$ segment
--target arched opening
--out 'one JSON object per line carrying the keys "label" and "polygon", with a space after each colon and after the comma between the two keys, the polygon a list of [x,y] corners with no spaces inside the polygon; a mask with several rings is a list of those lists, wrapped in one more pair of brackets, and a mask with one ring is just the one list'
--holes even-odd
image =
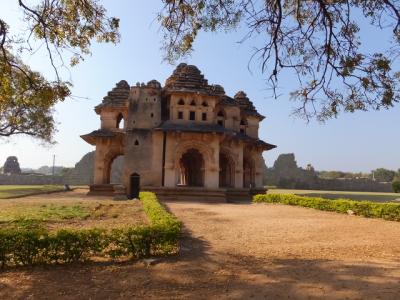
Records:
{"label": "arched opening", "polygon": [[184,105],[185,103],[183,99],[181,99],[178,101],[178,105]]}
{"label": "arched opening", "polygon": [[240,133],[246,134],[247,121],[245,119],[241,119],[240,124]]}
{"label": "arched opening", "polygon": [[221,109],[217,114],[217,124],[223,127],[224,127],[225,119],[225,115],[223,111]]}
{"label": "arched opening", "polygon": [[233,161],[229,158],[229,156],[224,153],[220,153],[219,158],[219,187],[234,187],[234,181],[235,169]]}
{"label": "arched opening", "polygon": [[178,185],[185,186],[204,186],[204,160],[202,154],[196,149],[188,149],[182,156],[179,162],[179,181]]}
{"label": "arched opening", "polygon": [[134,143],[135,146],[139,146],[139,141],[136,139]]}
{"label": "arched opening", "polygon": [[254,162],[251,158],[245,157],[243,161],[243,187],[246,188],[251,188],[255,187],[255,171]]}
{"label": "arched opening", "polygon": [[124,155],[118,155],[109,160],[109,161],[107,165],[106,172],[106,181],[105,183],[117,184],[121,184],[122,183],[122,179],[124,160]]}
{"label": "arched opening", "polygon": [[203,101],[202,104],[203,107],[208,107],[208,105],[206,101]]}
{"label": "arched opening", "polygon": [[192,106],[196,106],[196,102],[193,100],[192,99],[190,105]]}
{"label": "arched opening", "polygon": [[121,129],[125,128],[124,127],[124,118],[122,113],[119,113],[116,120],[116,128]]}

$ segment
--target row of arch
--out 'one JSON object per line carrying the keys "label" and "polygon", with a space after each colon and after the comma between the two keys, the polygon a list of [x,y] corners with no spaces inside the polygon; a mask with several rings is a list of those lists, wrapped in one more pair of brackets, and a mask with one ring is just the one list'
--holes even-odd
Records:
{"label": "row of arch", "polygon": [[[183,101],[182,97],[180,100],[179,98],[178,105],[185,105],[187,104],[191,106],[196,106],[197,104],[195,100],[194,99],[190,100],[186,103],[184,99]],[[207,101],[203,100],[201,104],[201,106],[206,107],[208,107],[208,105]]]}
{"label": "row of arch", "polygon": [[[205,179],[205,159],[202,153],[197,148],[190,148],[183,153],[179,159],[178,176],[177,186],[198,187],[204,187]],[[236,164],[232,157],[227,152],[221,151],[219,157],[219,188],[231,188],[235,187],[236,171]],[[104,157],[104,173],[105,171],[104,183],[122,183],[123,160],[124,156],[121,152],[115,155],[109,154]],[[243,160],[243,188],[250,188],[255,186],[255,167],[254,160],[246,156]]]}
{"label": "row of arch", "polygon": [[[192,186],[203,187],[205,178],[205,161],[201,152],[194,148],[192,148],[183,153],[179,161],[179,171],[178,186]],[[236,169],[235,161],[226,153],[220,151],[219,158],[219,187],[224,188],[235,187]],[[246,156],[243,161],[243,188],[250,188],[255,186],[255,169],[254,160]]]}

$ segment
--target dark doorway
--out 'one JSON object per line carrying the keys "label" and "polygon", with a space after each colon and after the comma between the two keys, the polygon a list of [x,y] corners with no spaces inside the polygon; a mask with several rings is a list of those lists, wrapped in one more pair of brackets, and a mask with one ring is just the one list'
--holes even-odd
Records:
{"label": "dark doorway", "polygon": [[133,173],[130,177],[130,193],[128,197],[130,199],[139,198],[140,186],[140,175],[136,173]]}
{"label": "dark doorway", "polygon": [[204,186],[204,160],[202,154],[196,149],[190,149],[184,154],[180,160],[180,172],[179,185],[190,186]]}
{"label": "dark doorway", "polygon": [[229,160],[229,158],[226,154],[222,153],[220,153],[219,160],[219,187],[233,187],[234,185],[234,167],[233,163]]}

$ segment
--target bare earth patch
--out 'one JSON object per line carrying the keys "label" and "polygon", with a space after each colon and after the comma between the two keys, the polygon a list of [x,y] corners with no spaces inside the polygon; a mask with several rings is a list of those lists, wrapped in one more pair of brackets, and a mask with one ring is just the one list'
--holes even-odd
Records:
{"label": "bare earth patch", "polygon": [[156,264],[148,266],[140,262],[110,263],[97,263],[10,269],[0,274],[0,298],[73,299],[83,298],[102,299],[142,298],[149,299],[209,299],[213,298],[244,299],[277,299],[284,298],[307,299],[397,299],[400,294],[400,223],[337,214],[298,207],[278,205],[168,203],[168,208],[182,220],[185,226],[180,256],[162,259]]}

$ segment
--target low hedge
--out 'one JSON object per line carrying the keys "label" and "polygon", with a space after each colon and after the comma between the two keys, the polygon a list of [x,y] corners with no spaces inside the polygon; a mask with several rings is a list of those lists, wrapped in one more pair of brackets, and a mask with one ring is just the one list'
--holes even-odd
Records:
{"label": "low hedge", "polygon": [[120,228],[108,230],[95,228],[91,229],[65,229],[54,232],[50,232],[42,226],[12,227],[0,229],[0,263],[2,267],[9,265],[31,265],[41,263],[59,263],[79,261],[84,260],[92,256],[100,256],[114,258],[129,256],[133,258],[138,258],[176,253],[178,249],[178,241],[182,223],[174,216],[166,211],[158,201],[154,193],[142,192],[140,196],[145,212],[150,220],[150,225]]}
{"label": "low hedge", "polygon": [[342,199],[332,200],[316,197],[299,196],[291,194],[261,194],[253,196],[253,203],[277,203],[300,206],[317,209],[325,211],[332,211],[342,213],[346,213],[351,210],[356,215],[367,217],[380,218],[393,221],[400,221],[400,204],[394,203],[379,203],[367,201],[356,201],[348,199]]}

